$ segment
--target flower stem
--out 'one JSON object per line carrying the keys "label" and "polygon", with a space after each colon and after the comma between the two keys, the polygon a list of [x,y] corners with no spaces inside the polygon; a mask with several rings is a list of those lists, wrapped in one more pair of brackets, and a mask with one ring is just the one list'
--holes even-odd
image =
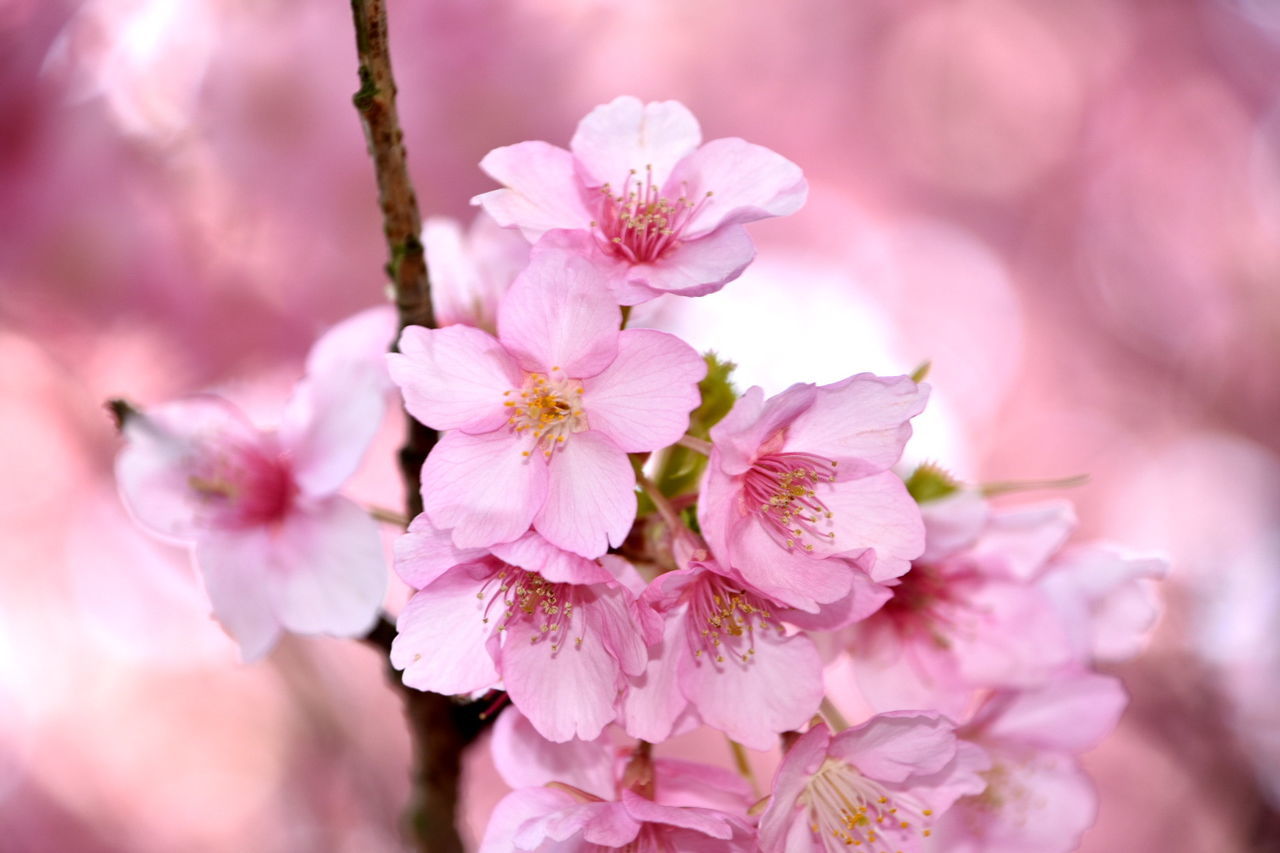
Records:
{"label": "flower stem", "polygon": [[749,757],[744,747],[739,743],[729,738],[726,738],[732,754],[737,772],[747,780],[751,787],[754,797],[758,799],[761,795],[759,784],[749,760]]}
{"label": "flower stem", "polygon": [[377,521],[404,528],[408,527],[409,521],[408,517],[403,514],[383,507],[375,506],[370,506],[366,508],[370,516]]}
{"label": "flower stem", "polygon": [[677,536],[686,528],[677,511],[671,502],[649,478],[641,472],[637,472],[637,482],[652,501],[663,520],[668,526],[673,537]]}
{"label": "flower stem", "polygon": [[848,722],[834,705],[828,697],[824,696],[821,702],[820,708],[820,712],[827,721],[830,726],[836,731],[842,731],[850,727]]}
{"label": "flower stem", "polygon": [[711,442],[686,434],[677,440],[676,444],[708,457],[713,447]]}

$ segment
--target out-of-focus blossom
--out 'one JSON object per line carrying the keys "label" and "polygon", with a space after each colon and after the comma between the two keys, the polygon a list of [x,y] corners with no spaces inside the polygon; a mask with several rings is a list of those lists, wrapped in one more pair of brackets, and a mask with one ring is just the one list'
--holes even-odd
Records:
{"label": "out-of-focus blossom", "polygon": [[493,743],[494,761],[507,782],[517,788],[496,806],[480,848],[481,853],[508,853],[513,850],[588,853],[605,849],[633,851],[688,851],[696,853],[746,853],[755,849],[755,833],[746,813],[750,790],[741,778],[723,769],[687,761],[651,759],[645,747],[616,755],[605,740],[561,744],[547,743],[513,710],[507,710],[499,720]]}
{"label": "out-of-focus blossom", "polygon": [[431,293],[437,325],[444,326],[462,323],[479,328],[492,334],[496,333],[498,304],[529,259],[529,244],[519,235],[497,225],[484,213],[476,216],[466,232],[456,220],[446,217],[429,217],[424,223],[422,239],[431,281]]}
{"label": "out-of-focus blossom", "polygon": [[1082,672],[1028,692],[1000,691],[989,696],[973,718],[960,732],[962,737],[983,747],[992,763],[982,775],[988,786],[980,794],[963,797],[937,824],[933,849],[943,853],[1068,853],[1078,848],[1081,835],[1094,821],[1098,803],[1092,783],[1076,761],[1075,755],[1097,745],[1114,729],[1128,699],[1116,678]]}
{"label": "out-of-focus blossom", "polygon": [[760,848],[766,853],[833,853],[854,847],[917,853],[932,832],[932,823],[960,797],[981,792],[986,785],[979,774],[990,766],[981,748],[956,738],[953,724],[935,713],[902,711],[878,715],[862,724],[833,735],[825,723],[818,724],[793,744],[775,774],[772,797],[760,823]]}
{"label": "out-of-focus blossom", "polygon": [[690,347],[671,335],[651,330],[619,330],[621,312],[601,285],[601,272],[574,254],[548,251],[538,254],[510,290],[498,313],[499,338],[463,325],[434,330],[411,326],[403,332],[399,353],[388,356],[393,379],[402,387],[408,411],[428,426],[448,431],[429,455],[422,472],[424,506],[434,525],[449,530],[458,547],[481,547],[517,539],[531,527],[556,546],[592,559],[622,542],[636,514],[635,474],[626,453],[652,451],[676,442],[688,426],[688,413],[700,402],[696,384],[705,375],[706,364]]}
{"label": "out-of-focus blossom", "polygon": [[812,612],[851,593],[854,572],[865,571],[874,582],[889,580],[905,572],[924,545],[919,510],[899,478],[887,469],[897,461],[911,432],[909,419],[923,410],[928,390],[905,377],[886,378],[860,374],[828,386],[798,384],[766,401],[760,387],[750,388],[711,433],[713,445],[699,503],[699,521],[712,550],[733,574],[777,601]]}
{"label": "out-of-focus blossom", "polygon": [[772,151],[736,138],[718,139],[701,146],[701,127],[686,107],[674,101],[647,103],[626,95],[594,109],[579,124],[568,151],[537,140],[491,150],[480,167],[505,187],[474,198],[501,226],[518,227],[533,244],[547,236],[550,246],[571,247],[590,255],[607,273],[607,284],[621,304],[639,304],[667,292],[693,297],[710,293],[737,277],[753,259],[756,249],[742,224],[755,220],[792,213],[804,203],[808,188],[799,167]]}

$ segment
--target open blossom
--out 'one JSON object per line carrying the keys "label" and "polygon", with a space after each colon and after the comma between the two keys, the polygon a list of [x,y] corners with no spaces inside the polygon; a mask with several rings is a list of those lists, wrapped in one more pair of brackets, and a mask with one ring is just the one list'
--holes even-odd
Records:
{"label": "open blossom", "polygon": [[740,275],[754,257],[754,246],[743,223],[796,211],[806,199],[807,187],[799,167],[772,151],[736,138],[717,139],[703,145],[698,121],[683,105],[673,101],[647,103],[626,95],[596,108],[581,121],[567,150],[536,140],[492,150],[480,163],[482,169],[505,186],[474,198],[502,226],[518,227],[533,244],[550,231],[553,245],[590,249],[607,273],[607,282],[621,304],[638,304],[666,292],[695,297],[713,292]]}
{"label": "open blossom", "polygon": [[506,782],[516,788],[494,808],[479,853],[509,853],[513,851],[556,851],[560,853],[595,853],[616,848],[634,853],[748,853],[755,850],[755,831],[746,815],[750,791],[743,779],[723,769],[687,761],[650,758],[645,747],[618,752],[603,739],[586,742],[548,743],[513,709],[506,710],[496,723],[492,747],[494,762]]}
{"label": "open blossom", "polygon": [[817,725],[793,743],[774,776],[772,797],[760,823],[760,849],[766,853],[833,853],[854,848],[872,853],[917,853],[932,832],[932,823],[963,795],[980,793],[986,785],[979,775],[989,765],[981,749],[956,738],[953,724],[935,713],[902,711],[882,714],[833,736],[825,724]]}
{"label": "open blossom", "polygon": [[812,641],[802,633],[789,636],[778,618],[781,607],[708,568],[705,561],[695,561],[687,568],[658,576],[641,599],[666,618],[662,647],[652,656],[642,681],[634,685],[625,699],[624,710],[628,733],[648,740],[665,741],[682,711],[691,703],[705,725],[725,732],[730,738],[755,749],[771,749],[779,733],[800,728],[817,710],[823,694],[822,663]]}
{"label": "open blossom", "polygon": [[[194,545],[194,557],[218,620],[240,645],[245,660],[259,657],[272,647],[281,630],[349,636],[364,634],[373,624],[386,588],[386,569],[378,529],[368,513],[336,492],[358,465],[385,412],[387,380],[379,360],[393,326],[385,311],[373,310],[346,321],[317,343],[308,361],[309,373],[290,398],[277,431],[257,430],[233,404],[212,395],[190,397],[127,414],[121,427],[127,444],[117,459],[116,472],[121,494],[134,517],[150,532]],[[366,356],[377,338],[378,361]]]}
{"label": "open blossom", "polygon": [[1093,824],[1098,802],[1092,783],[1077,762],[1076,755],[1095,746],[1113,730],[1126,702],[1125,693],[1117,679],[1082,671],[1034,690],[993,692],[960,732],[962,737],[981,746],[991,759],[991,767],[982,774],[988,785],[982,793],[961,798],[936,826],[936,849],[948,853],[1068,853],[1078,847],[1082,833]]}
{"label": "open blossom", "polygon": [[853,670],[863,696],[873,708],[931,707],[958,717],[964,713],[976,688],[1032,686],[1045,682],[1073,660],[1068,634],[1049,595],[1035,582],[1038,575],[1069,534],[1075,522],[1069,506],[1062,501],[995,511],[976,493],[962,492],[921,504],[928,540],[925,552],[893,589],[893,596],[877,613],[847,629],[845,644],[853,658]]}
{"label": "open blossom", "polygon": [[651,330],[619,330],[621,311],[600,285],[600,271],[571,253],[545,252],[535,257],[501,303],[497,338],[465,325],[433,330],[409,326],[401,336],[400,353],[388,355],[392,378],[401,386],[408,411],[428,426],[448,431],[430,454],[421,473],[425,511],[437,527],[448,530],[458,548],[480,547],[515,540],[531,527],[556,546],[593,559],[624,540],[636,513],[635,474],[626,453],[652,451],[672,444],[686,431],[689,412],[700,402],[697,384],[706,372],[705,362],[686,344],[671,335]]}
{"label": "open blossom", "polygon": [[699,505],[699,521],[713,552],[748,584],[781,603],[811,612],[851,594],[855,573],[865,571],[871,581],[882,582],[901,575],[923,548],[923,528],[918,507],[890,467],[897,461],[911,432],[909,419],[923,410],[928,390],[906,377],[886,378],[860,374],[830,385],[797,384],[766,401],[760,387],[750,388],[711,432],[713,443]]}
{"label": "open blossom", "polygon": [[431,294],[437,326],[465,324],[493,333],[496,329],[498,306],[502,297],[520,272],[528,263],[530,247],[520,235],[500,227],[487,215],[479,214],[465,233],[457,221],[447,217],[429,217],[424,223],[422,237],[427,264],[431,274]]}
{"label": "open blossom", "polygon": [[400,615],[391,652],[391,664],[404,671],[405,685],[444,694],[464,694],[504,686],[512,700],[549,740],[592,739],[615,717],[614,705],[628,675],[639,675],[647,659],[647,633],[629,590],[600,564],[556,549],[532,531],[515,542],[494,546],[490,552],[457,551],[446,535],[421,514],[396,544],[396,569],[404,580],[419,589]]}

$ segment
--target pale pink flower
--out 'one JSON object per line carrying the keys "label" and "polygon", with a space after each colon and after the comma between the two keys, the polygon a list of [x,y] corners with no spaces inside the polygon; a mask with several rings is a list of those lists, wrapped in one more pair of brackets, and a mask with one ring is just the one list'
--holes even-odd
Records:
{"label": "pale pink flower", "polygon": [[990,757],[991,767],[982,773],[988,787],[980,794],[962,797],[936,825],[937,849],[953,853],[1065,853],[1077,849],[1082,834],[1093,824],[1098,804],[1094,787],[1074,756],[1100,743],[1114,728],[1128,700],[1117,679],[1081,671],[1033,691],[1000,691],[989,696],[971,721],[960,729],[961,737],[980,745]]}
{"label": "pale pink flower", "polygon": [[644,103],[626,95],[594,109],[579,124],[568,151],[537,140],[492,150],[479,165],[504,187],[473,198],[503,227],[518,227],[532,244],[550,232],[551,244],[590,253],[607,272],[607,281],[621,304],[638,304],[666,292],[698,297],[715,291],[739,275],[754,257],[754,245],[742,224],[763,218],[791,214],[804,203],[808,187],[798,166],[770,150],[737,138],[717,139],[702,145],[699,124],[686,107],[674,101]]}
{"label": "pale pink flower", "polygon": [[521,236],[499,226],[484,213],[477,216],[465,232],[457,221],[448,217],[429,217],[424,223],[422,237],[431,283],[431,294],[437,326],[465,324],[493,333],[496,329],[498,304],[529,259],[530,247]]}
{"label": "pale pink flower", "polygon": [[774,777],[772,798],[760,821],[760,849],[766,853],[831,853],[850,850],[918,852],[932,832],[932,823],[962,796],[981,792],[986,785],[979,774],[989,766],[982,749],[956,738],[953,724],[935,713],[902,711],[878,715],[860,725],[832,735],[826,724],[819,724],[798,739],[784,757]]}
{"label": "pale pink flower", "polygon": [[729,570],[773,600],[810,612],[851,595],[858,572],[877,583],[902,575],[924,546],[920,511],[897,476],[887,469],[897,461],[911,432],[909,419],[923,410],[928,390],[905,377],[885,378],[860,374],[830,385],[797,384],[766,401],[760,387],[750,388],[711,433],[713,445],[699,503],[699,521],[712,551]]}
{"label": "pale pink flower", "polygon": [[872,708],[883,710],[912,707],[932,708],[962,717],[976,688],[1038,686],[1074,660],[1069,638],[1051,598],[1035,582],[1036,576],[1069,535],[1075,521],[1068,505],[1058,502],[995,512],[975,493],[962,492],[922,504],[928,540],[925,553],[893,588],[893,596],[877,613],[847,629],[845,640],[860,691]]}
{"label": "pale pink flower", "polygon": [[409,687],[445,694],[469,694],[502,686],[545,737],[555,741],[595,738],[615,716],[615,703],[627,679],[642,672],[648,657],[646,641],[651,635],[630,591],[598,563],[555,548],[534,532],[486,551],[464,551],[454,548],[447,533],[434,528],[424,513],[397,542],[395,567],[402,579],[419,590],[400,613],[390,658]]}
{"label": "pale pink flower", "polygon": [[643,678],[636,681],[625,698],[623,709],[628,733],[646,740],[661,741],[669,737],[680,714],[691,704],[703,723],[754,749],[772,749],[780,732],[798,729],[816,712],[823,695],[822,662],[811,640],[802,633],[788,635],[780,619],[784,607],[711,570],[705,560],[695,560],[688,568],[664,574],[655,579],[640,600],[665,616],[662,645],[654,650]]}
{"label": "pale pink flower", "polygon": [[617,848],[636,853],[722,853],[748,853],[755,849],[755,831],[746,815],[750,790],[741,778],[720,768],[681,760],[653,759],[638,751],[613,749],[606,740],[548,743],[513,709],[506,710],[496,723],[492,747],[494,762],[505,781],[516,789],[495,806],[479,853],[509,853],[514,850],[594,853]]}
{"label": "pale pink flower", "polygon": [[399,353],[388,356],[392,376],[403,392],[407,409],[424,424],[446,432],[427,458],[422,474],[425,511],[436,526],[450,531],[455,544],[465,549],[512,541],[532,527],[552,544],[586,557],[596,557],[624,541],[636,513],[635,473],[626,454],[656,450],[679,440],[700,397],[697,384],[705,373],[705,362],[686,344],[668,334],[650,330],[620,330],[620,310],[601,287],[599,270],[570,253],[547,252],[537,255],[509,291],[498,313],[498,338],[468,326],[404,329]]}
{"label": "pale pink flower", "polygon": [[[196,396],[152,407],[126,417],[122,427],[127,444],[116,460],[116,476],[124,502],[142,526],[159,536],[193,544],[194,557],[218,620],[237,641],[246,661],[268,652],[282,630],[349,636],[363,635],[373,625],[386,588],[385,562],[377,526],[365,510],[335,493],[356,469],[386,410],[388,381],[379,362],[392,330],[388,314],[377,308],[340,325],[318,342],[308,361],[309,375],[294,391],[276,431],[259,431],[233,404],[212,395]],[[381,334],[377,361],[366,349]]]}

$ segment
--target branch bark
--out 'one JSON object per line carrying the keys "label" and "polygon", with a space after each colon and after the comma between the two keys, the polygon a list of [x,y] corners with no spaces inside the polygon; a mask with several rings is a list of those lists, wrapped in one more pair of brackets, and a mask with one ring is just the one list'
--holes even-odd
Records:
{"label": "branch bark", "polygon": [[[391,68],[385,0],[351,0],[361,85],[352,98],[363,125],[376,176],[388,256],[385,270],[393,286],[400,328],[410,325],[435,326],[428,274],[420,236],[421,224],[418,203],[408,173],[406,152],[396,106],[396,87]],[[476,703],[458,704],[448,697],[407,688],[388,663],[388,676],[401,694],[413,745],[413,792],[408,812],[408,830],[416,848],[427,853],[461,853],[463,846],[455,825],[462,751],[481,731],[484,724]],[[399,465],[405,489],[406,514],[410,519],[421,512],[420,473],[425,458],[437,439],[437,433],[407,416],[406,439],[399,452]],[[385,617],[365,640],[388,653],[396,630]]]}

